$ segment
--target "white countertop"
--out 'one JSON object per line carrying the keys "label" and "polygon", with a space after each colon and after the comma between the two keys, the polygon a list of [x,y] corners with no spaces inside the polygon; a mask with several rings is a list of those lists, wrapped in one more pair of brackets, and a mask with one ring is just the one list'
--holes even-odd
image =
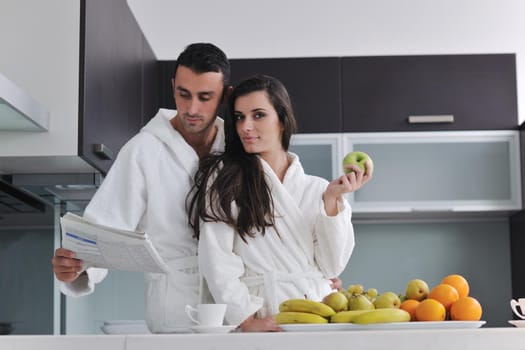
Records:
{"label": "white countertop", "polygon": [[67,350],[114,350],[167,350],[180,349],[205,350],[209,349],[252,350],[289,350],[299,348],[305,350],[351,349],[368,350],[400,349],[407,350],[443,350],[475,350],[525,350],[525,328],[502,327],[502,328],[460,329],[444,330],[440,329],[426,330],[343,331],[323,332],[257,333],[201,334],[126,335],[46,336],[0,336],[0,349],[5,350]]}

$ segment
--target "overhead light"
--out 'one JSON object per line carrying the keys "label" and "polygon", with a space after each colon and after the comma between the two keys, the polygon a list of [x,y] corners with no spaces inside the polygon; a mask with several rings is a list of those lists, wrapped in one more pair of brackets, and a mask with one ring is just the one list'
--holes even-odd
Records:
{"label": "overhead light", "polygon": [[36,101],[28,94],[2,74],[0,72],[0,131],[47,131],[49,127],[49,114],[47,110]]}

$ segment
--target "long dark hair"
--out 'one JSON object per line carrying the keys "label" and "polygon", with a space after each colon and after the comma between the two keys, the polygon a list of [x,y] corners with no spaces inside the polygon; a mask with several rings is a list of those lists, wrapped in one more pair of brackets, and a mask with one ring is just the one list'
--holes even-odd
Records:
{"label": "long dark hair", "polygon": [[[273,201],[270,189],[265,180],[264,171],[257,155],[246,152],[237,133],[234,114],[236,98],[258,91],[265,91],[283,126],[281,141],[284,150],[288,151],[291,135],[296,132],[296,123],[288,93],[283,84],[275,78],[263,75],[256,75],[245,80],[238,84],[232,92],[228,102],[228,111],[224,122],[225,136],[225,153],[209,155],[201,159],[198,170],[194,178],[195,182],[188,196],[188,210],[189,222],[194,231],[194,236],[199,239],[200,229],[200,220],[207,222],[218,221],[228,223],[239,235],[247,243],[246,236],[253,237],[259,232],[264,235],[267,227],[275,226]],[[235,201],[239,213],[232,213],[232,205]]]}

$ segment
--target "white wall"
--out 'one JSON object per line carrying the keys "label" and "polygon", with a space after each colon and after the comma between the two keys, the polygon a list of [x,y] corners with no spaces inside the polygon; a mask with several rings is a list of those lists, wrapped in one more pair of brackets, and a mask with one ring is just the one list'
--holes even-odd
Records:
{"label": "white wall", "polygon": [[[519,102],[525,99],[525,0],[350,0],[276,0],[254,1],[237,0],[221,1],[127,0],[159,60],[173,60],[188,43],[199,41],[215,42],[232,58],[379,55],[444,54],[477,53],[517,53],[517,61]],[[523,101],[519,110],[521,123],[525,119]]]}
{"label": "white wall", "polygon": [[77,155],[79,82],[79,50],[80,2],[68,0],[1,0],[0,5],[0,72],[28,93],[50,111],[50,132],[0,132],[0,173],[9,171],[6,167],[10,160],[1,157],[28,156],[34,155],[45,156]]}

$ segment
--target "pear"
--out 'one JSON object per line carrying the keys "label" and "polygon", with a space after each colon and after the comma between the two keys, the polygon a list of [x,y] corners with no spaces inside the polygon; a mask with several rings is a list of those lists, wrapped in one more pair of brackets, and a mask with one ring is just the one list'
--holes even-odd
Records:
{"label": "pear", "polygon": [[413,279],[409,281],[407,285],[405,294],[407,299],[411,299],[419,301],[426,299],[429,293],[429,288],[426,282],[420,279]]}
{"label": "pear", "polygon": [[351,293],[344,289],[340,290],[342,291],[338,291],[343,294],[344,294],[348,301],[350,300],[353,295]]}
{"label": "pear", "polygon": [[359,295],[353,295],[351,299],[349,301],[349,310],[368,310],[375,309],[374,305],[365,295],[361,294]]}
{"label": "pear", "polygon": [[337,312],[344,311],[348,310],[348,300],[344,293],[338,292],[332,292],[324,297],[322,301],[325,304],[329,306],[335,311]]}
{"label": "pear", "polygon": [[375,308],[379,309],[384,308],[399,308],[401,303],[399,296],[393,292],[389,291],[390,292],[385,292],[376,297],[374,304]]}

